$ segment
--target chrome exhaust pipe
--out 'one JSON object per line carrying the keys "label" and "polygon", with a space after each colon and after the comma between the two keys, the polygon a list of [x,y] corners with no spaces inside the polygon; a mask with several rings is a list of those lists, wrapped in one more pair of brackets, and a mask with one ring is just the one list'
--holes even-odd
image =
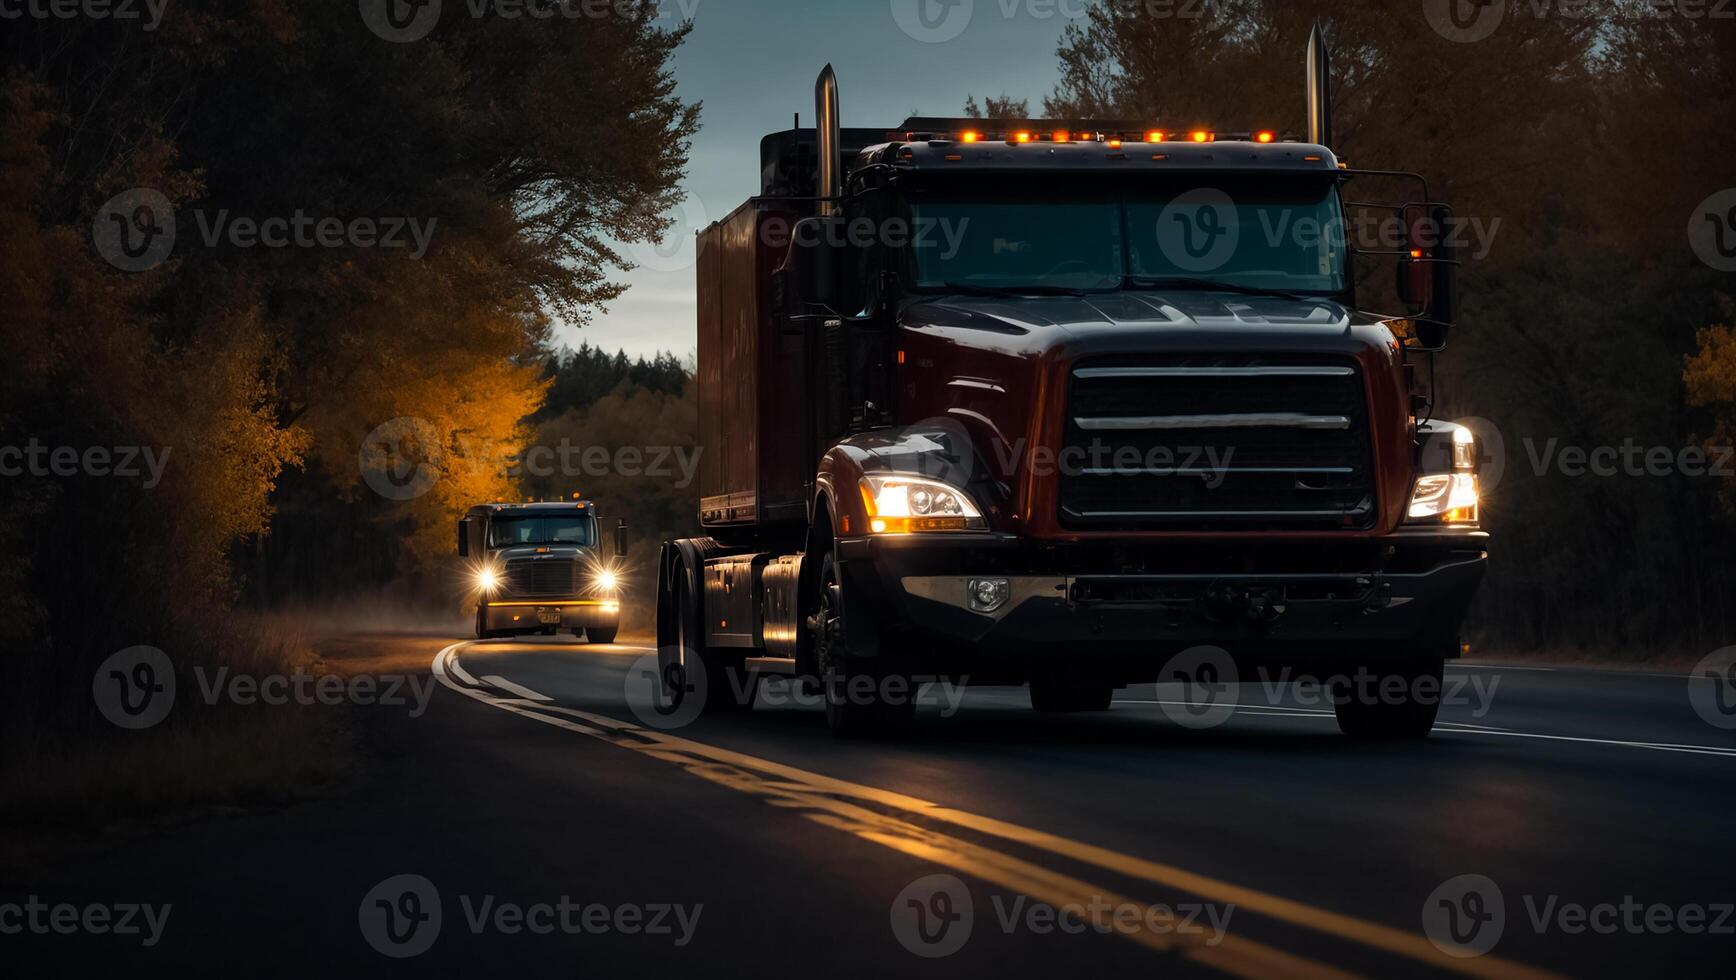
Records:
{"label": "chrome exhaust pipe", "polygon": [[[816,130],[818,165],[817,193],[819,197],[835,199],[841,196],[841,134],[840,129],[838,83],[832,66],[828,63],[817,78],[815,93],[816,107]],[[829,218],[841,210],[837,200],[824,200],[819,203],[818,214]]]}
{"label": "chrome exhaust pipe", "polygon": [[1320,24],[1316,21],[1309,39],[1306,60],[1306,98],[1308,142],[1331,148],[1332,135],[1330,61]]}

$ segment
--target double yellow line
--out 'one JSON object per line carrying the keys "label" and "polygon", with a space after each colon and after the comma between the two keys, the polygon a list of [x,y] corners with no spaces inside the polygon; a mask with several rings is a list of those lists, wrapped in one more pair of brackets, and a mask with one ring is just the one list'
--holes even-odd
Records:
{"label": "double yellow line", "polygon": [[1556,975],[1489,955],[1462,959],[1445,954],[1420,934],[1385,926],[1042,831],[951,808],[914,797],[846,781],[572,708],[499,696],[481,688],[456,664],[456,653],[469,643],[449,645],[434,658],[433,673],[448,687],[489,705],[662,759],[700,778],[757,796],[821,824],[971,876],[1057,908],[1080,907],[1088,924],[1159,952],[1171,954],[1236,977],[1348,978],[1357,975],[1234,934],[1212,946],[1201,933],[1113,928],[1108,915],[1098,917],[1090,910],[1119,907],[1140,909],[1143,921],[1163,921],[1168,912],[938,828],[954,828],[1009,842],[1253,913],[1455,974],[1476,977],[1542,980]]}

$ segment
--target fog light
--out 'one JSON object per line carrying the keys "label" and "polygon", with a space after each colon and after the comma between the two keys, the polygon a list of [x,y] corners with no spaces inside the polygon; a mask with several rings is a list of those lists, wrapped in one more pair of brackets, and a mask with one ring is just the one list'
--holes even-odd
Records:
{"label": "fog light", "polygon": [[968,587],[971,607],[973,611],[988,613],[996,610],[1005,604],[1010,597],[1011,589],[1009,580],[1005,578],[979,578],[970,580]]}

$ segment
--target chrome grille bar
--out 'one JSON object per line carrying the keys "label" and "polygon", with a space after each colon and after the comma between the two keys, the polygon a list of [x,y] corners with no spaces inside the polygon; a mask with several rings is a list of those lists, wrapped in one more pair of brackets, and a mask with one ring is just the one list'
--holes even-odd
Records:
{"label": "chrome grille bar", "polygon": [[1105,368],[1078,368],[1072,373],[1076,378],[1087,379],[1111,378],[1204,377],[1244,378],[1249,377],[1346,377],[1355,374],[1353,367],[1326,365],[1298,365],[1292,366],[1191,367],[1187,366],[1140,366]]}
{"label": "chrome grille bar", "polygon": [[1321,430],[1344,430],[1350,428],[1350,419],[1344,416],[1322,416],[1291,413],[1256,413],[1252,414],[1235,414],[1075,418],[1075,424],[1085,431],[1127,431],[1271,428]]}
{"label": "chrome grille bar", "polygon": [[1223,468],[1197,467],[1101,467],[1085,468],[1079,471],[1082,475],[1095,476],[1137,476],[1141,475],[1164,476],[1168,475],[1189,476],[1210,476],[1248,474],[1350,475],[1356,471],[1351,467],[1227,467]]}
{"label": "chrome grille bar", "polygon": [[1253,518],[1303,517],[1316,518],[1358,518],[1368,513],[1369,508],[1366,504],[1350,510],[1209,510],[1159,511],[1104,511],[1092,510],[1080,511],[1064,507],[1065,512],[1083,518]]}

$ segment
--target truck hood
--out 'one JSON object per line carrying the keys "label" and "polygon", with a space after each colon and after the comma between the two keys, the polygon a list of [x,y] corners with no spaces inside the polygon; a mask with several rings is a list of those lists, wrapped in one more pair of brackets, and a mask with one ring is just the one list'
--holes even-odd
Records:
{"label": "truck hood", "polygon": [[988,297],[945,295],[910,303],[901,310],[897,339],[899,376],[897,417],[908,422],[945,419],[966,429],[979,451],[991,446],[999,462],[990,467],[1010,495],[1005,508],[1031,531],[1046,526],[1055,509],[1050,487],[1031,470],[1034,448],[1059,447],[1074,365],[1086,358],[1098,362],[1169,355],[1290,356],[1356,361],[1364,378],[1383,529],[1397,526],[1400,497],[1408,498],[1413,438],[1402,350],[1386,321],[1327,299],[1290,299],[1212,291],[1140,290],[1071,297]]}
{"label": "truck hood", "polygon": [[[1051,344],[1071,339],[1087,340],[1105,333],[1137,329],[1158,333],[1171,340],[1198,341],[1218,337],[1245,341],[1261,338],[1284,340],[1301,337],[1316,347],[1324,339],[1345,334],[1355,323],[1374,324],[1381,322],[1328,299],[1290,299],[1219,292],[1171,291],[1129,291],[1079,297],[1019,297],[997,298],[948,296],[909,305],[902,314],[906,328],[956,328],[1020,338],[1047,338]],[[985,336],[986,346],[998,346]]]}
{"label": "truck hood", "polygon": [[[570,545],[519,545],[495,550],[490,553],[499,560],[522,558],[571,559],[589,556],[595,553],[595,549],[591,547]],[[547,551],[538,551],[546,547]]]}

